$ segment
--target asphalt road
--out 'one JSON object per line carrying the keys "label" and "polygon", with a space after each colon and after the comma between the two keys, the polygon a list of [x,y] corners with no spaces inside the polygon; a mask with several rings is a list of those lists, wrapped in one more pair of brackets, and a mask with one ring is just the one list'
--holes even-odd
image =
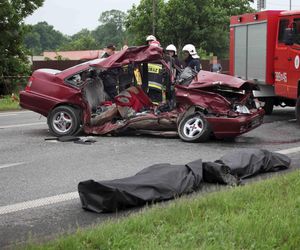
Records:
{"label": "asphalt road", "polygon": [[[76,193],[78,182],[89,179],[102,180],[127,177],[152,164],[166,162],[176,164],[181,164],[201,158],[206,161],[215,160],[227,152],[239,148],[262,148],[275,151],[300,147],[300,129],[294,120],[294,109],[288,108],[284,109],[276,109],[273,116],[267,116],[263,125],[257,129],[232,141],[215,140],[207,143],[191,144],[182,142],[178,139],[169,139],[154,137],[137,136],[105,137],[95,137],[97,142],[91,145],[82,145],[69,142],[61,142],[45,141],[46,137],[51,137],[48,131],[45,118],[28,111],[0,113],[0,249],[13,246],[31,239],[40,241],[55,237],[56,235],[75,231],[80,226],[89,226],[116,216],[112,214],[96,214],[83,211]],[[300,149],[289,155],[293,160],[293,169],[300,158]],[[131,211],[125,211],[120,215],[127,215]]]}

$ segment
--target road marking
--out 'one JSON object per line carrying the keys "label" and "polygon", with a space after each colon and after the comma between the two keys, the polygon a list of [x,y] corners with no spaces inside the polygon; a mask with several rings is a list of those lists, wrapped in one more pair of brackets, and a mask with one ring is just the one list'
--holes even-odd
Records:
{"label": "road marking", "polygon": [[284,155],[286,155],[300,152],[300,147],[295,147],[293,148],[287,149],[276,151],[276,153],[286,154]]}
{"label": "road marking", "polygon": [[71,192],[73,193],[68,193],[39,199],[35,200],[18,203],[11,205],[4,206],[0,207],[0,215],[2,215],[16,212],[29,209],[36,208],[44,206],[51,205],[58,203],[63,202],[70,200],[76,199],[80,198],[78,192]]}
{"label": "road marking", "polygon": [[22,114],[30,113],[34,114],[34,112],[30,111],[13,111],[9,112],[0,112],[0,115],[15,114],[15,115]]}
{"label": "road marking", "polygon": [[14,128],[23,127],[30,126],[43,125],[47,123],[45,122],[37,122],[39,123],[34,123],[20,124],[8,125],[0,126],[0,129]]}
{"label": "road marking", "polygon": [[[72,193],[67,193],[49,197],[33,200],[14,204],[0,207],[0,215],[8,214],[24,210],[41,207],[55,204],[76,199],[79,199],[79,195],[78,192],[70,192]],[[274,152],[284,154],[286,155],[295,153],[300,152],[300,147],[294,147],[296,148],[292,148],[283,150],[276,151]]]}
{"label": "road marking", "polygon": [[15,116],[16,116],[18,115],[13,113],[9,113],[7,114],[0,114],[0,117]]}
{"label": "road marking", "polygon": [[26,163],[24,162],[20,162],[16,163],[6,164],[0,165],[0,169],[12,167],[22,165]]}

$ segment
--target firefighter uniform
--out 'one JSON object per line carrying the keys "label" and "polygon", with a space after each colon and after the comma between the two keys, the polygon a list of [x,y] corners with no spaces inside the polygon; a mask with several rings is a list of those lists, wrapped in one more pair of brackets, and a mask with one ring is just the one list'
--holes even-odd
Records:
{"label": "firefighter uniform", "polygon": [[164,101],[165,99],[164,93],[163,78],[163,66],[160,64],[149,63],[148,66],[148,95],[154,104],[158,104]]}

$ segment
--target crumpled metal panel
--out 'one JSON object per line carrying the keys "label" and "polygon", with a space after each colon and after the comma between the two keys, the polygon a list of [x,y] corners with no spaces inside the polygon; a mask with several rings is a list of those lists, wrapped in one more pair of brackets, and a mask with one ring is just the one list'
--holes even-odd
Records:
{"label": "crumpled metal panel", "polygon": [[90,64],[91,67],[95,67],[97,68],[104,69],[120,67],[127,65],[131,63],[145,63],[153,61],[160,61],[163,57],[163,49],[159,47],[155,46],[141,46],[139,47],[131,47],[122,51],[118,52],[104,60],[94,64]]}
{"label": "crumpled metal panel", "polygon": [[243,89],[256,88],[255,84],[233,76],[206,71],[201,70],[196,77],[189,86],[187,86],[188,89],[201,88],[206,88],[219,86],[228,87],[236,89]]}

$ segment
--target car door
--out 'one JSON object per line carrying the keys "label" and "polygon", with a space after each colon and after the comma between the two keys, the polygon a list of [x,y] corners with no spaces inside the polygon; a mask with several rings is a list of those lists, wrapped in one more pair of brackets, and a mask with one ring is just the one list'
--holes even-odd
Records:
{"label": "car door", "polygon": [[290,20],[289,17],[283,17],[279,20],[279,24],[277,41],[274,60],[275,91],[277,95],[286,97],[287,95],[287,84],[288,80],[289,62],[289,46],[284,43],[284,34],[285,30],[289,27]]}
{"label": "car door", "polygon": [[298,95],[298,83],[300,79],[300,14],[299,16],[293,17],[292,23],[294,34],[294,44],[289,47],[289,77],[287,87],[287,97],[291,98],[292,99],[296,99]]}

